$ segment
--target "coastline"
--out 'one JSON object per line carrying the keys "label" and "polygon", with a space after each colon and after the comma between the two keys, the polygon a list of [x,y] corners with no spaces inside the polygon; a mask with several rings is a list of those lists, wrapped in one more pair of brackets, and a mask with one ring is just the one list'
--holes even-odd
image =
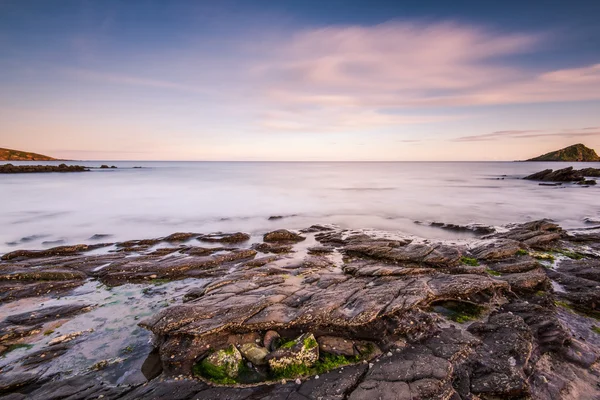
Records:
{"label": "coastline", "polygon": [[[55,390],[71,390],[76,399],[93,388],[108,398],[160,398],[181,390],[205,398],[223,398],[242,391],[249,396],[268,393],[275,398],[319,392],[335,384],[348,399],[390,395],[400,389],[416,398],[440,398],[457,393],[461,395],[540,395],[548,391],[600,393],[593,383],[600,342],[597,319],[599,290],[586,282],[594,282],[600,251],[599,228],[568,232],[547,220],[478,231],[472,238],[442,241],[408,236],[401,233],[343,229],[322,224],[295,232],[281,230],[263,235],[177,233],[162,238],[59,247],[39,251],[17,250],[4,254],[0,266],[3,287],[0,311],[7,317],[3,323],[2,393],[36,399]],[[238,349],[249,342],[262,344],[270,330],[290,341],[305,332],[313,333],[323,357],[323,343],[352,343],[347,353],[336,355],[339,366],[306,376],[290,376],[275,385],[262,365],[251,366],[259,372],[240,381],[216,382],[213,377],[194,374],[194,365],[212,349],[217,351],[233,344]],[[419,360],[401,380],[384,378]],[[372,351],[355,353],[362,343]],[[75,356],[82,352],[88,355],[84,361]],[[60,372],[68,364],[73,373]]]}

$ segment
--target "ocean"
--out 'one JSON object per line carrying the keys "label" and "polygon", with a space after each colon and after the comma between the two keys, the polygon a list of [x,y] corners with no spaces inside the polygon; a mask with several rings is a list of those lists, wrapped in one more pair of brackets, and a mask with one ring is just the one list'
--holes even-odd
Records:
{"label": "ocean", "polygon": [[[277,228],[299,229],[315,224],[335,224],[345,228],[369,228],[393,231],[429,238],[456,238],[469,234],[438,229],[414,221],[498,225],[550,217],[566,228],[584,227],[584,218],[600,219],[600,187],[583,187],[568,184],[561,187],[546,187],[519,178],[547,168],[556,169],[574,165],[578,168],[598,167],[598,163],[450,162],[186,162],[94,161],[66,163],[98,167],[102,164],[115,165],[117,169],[96,169],[90,172],[0,175],[0,253],[18,249],[36,249],[66,244],[91,243],[93,235],[103,235],[102,242],[159,237],[176,232],[242,231],[259,234]],[[59,162],[13,162],[13,164],[59,164]],[[269,221],[270,216],[282,216],[286,218]]]}

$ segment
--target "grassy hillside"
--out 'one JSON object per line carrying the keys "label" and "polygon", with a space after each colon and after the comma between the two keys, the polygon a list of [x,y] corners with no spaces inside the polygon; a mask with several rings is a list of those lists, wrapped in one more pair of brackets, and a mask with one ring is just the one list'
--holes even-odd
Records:
{"label": "grassy hillside", "polygon": [[0,148],[0,161],[30,161],[34,160],[37,161],[53,161],[58,159],[47,156],[39,154],[10,149]]}
{"label": "grassy hillside", "polygon": [[600,158],[593,149],[591,149],[582,144],[577,144],[555,151],[527,160],[528,161],[557,161],[580,162],[589,162],[600,161]]}

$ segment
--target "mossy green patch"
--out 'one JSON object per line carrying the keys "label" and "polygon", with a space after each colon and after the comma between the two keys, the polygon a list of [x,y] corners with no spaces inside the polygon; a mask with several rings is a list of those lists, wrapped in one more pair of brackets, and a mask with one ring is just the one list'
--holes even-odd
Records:
{"label": "mossy green patch", "polygon": [[304,365],[289,365],[272,373],[272,377],[274,380],[287,379],[293,379],[301,377],[305,377],[315,375],[322,374],[335,369],[360,362],[365,357],[357,356],[353,356],[335,355],[327,353],[321,353],[318,361],[311,367]]}
{"label": "mossy green patch", "polygon": [[251,371],[245,363],[241,362],[239,366],[237,378],[233,378],[228,375],[225,367],[218,367],[208,362],[205,359],[200,362],[196,363],[192,368],[193,375],[203,377],[215,383],[225,385],[233,385],[241,383],[249,383],[244,381],[244,377],[248,375]]}
{"label": "mossy green patch", "polygon": [[496,271],[490,269],[486,269],[486,272],[491,275],[494,276],[501,276],[502,274]]}
{"label": "mossy green patch", "polygon": [[485,308],[475,304],[465,302],[451,301],[443,301],[432,306],[433,310],[445,316],[451,320],[459,323],[463,323],[478,319],[481,315]]}
{"label": "mossy green patch", "polygon": [[194,375],[203,377],[207,378],[216,383],[221,384],[230,384],[232,385],[237,383],[237,380],[229,377],[226,373],[224,368],[220,368],[213,365],[203,360],[193,366],[192,370]]}
{"label": "mossy green patch", "polygon": [[553,251],[555,252],[562,255],[574,260],[580,260],[584,258],[584,256],[583,255],[579,253],[566,250],[564,250],[559,249]]}
{"label": "mossy green patch", "polygon": [[34,346],[31,344],[12,344],[8,346],[8,348],[5,353],[6,354],[15,350],[22,349],[28,350],[32,348]]}
{"label": "mossy green patch", "polygon": [[515,254],[518,256],[524,256],[530,254],[524,249],[519,249]]}
{"label": "mossy green patch", "polygon": [[600,327],[598,326],[593,326],[592,325],[591,330],[594,332],[598,334],[600,334]]}
{"label": "mossy green patch", "polygon": [[571,310],[573,310],[573,306],[569,303],[564,301],[556,300],[555,303],[556,307],[557,306]]}
{"label": "mossy green patch", "polygon": [[289,349],[293,347],[296,343],[296,341],[292,339],[282,339],[284,338],[280,339],[280,344],[278,348],[285,349]]}
{"label": "mossy green patch", "polygon": [[51,330],[46,330],[43,334],[46,336],[48,336],[52,334],[53,332],[54,334],[54,330],[53,330],[49,329]]}
{"label": "mossy green patch", "polygon": [[461,256],[461,263],[470,266],[478,266],[479,264],[478,260],[474,258],[470,257],[463,256],[462,258]]}
{"label": "mossy green patch", "polygon": [[313,336],[308,336],[310,337],[305,338],[303,344],[306,349],[310,349],[314,348],[318,346],[318,343]]}

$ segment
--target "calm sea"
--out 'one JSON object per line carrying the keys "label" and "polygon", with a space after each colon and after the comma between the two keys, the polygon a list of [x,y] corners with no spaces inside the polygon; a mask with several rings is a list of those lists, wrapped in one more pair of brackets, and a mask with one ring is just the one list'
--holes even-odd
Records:
{"label": "calm sea", "polygon": [[[600,218],[600,187],[545,187],[519,178],[546,168],[562,168],[571,164],[565,163],[473,162],[429,162],[351,163],[329,162],[95,162],[73,162],[87,166],[114,165],[119,169],[93,171],[84,173],[0,175],[0,253],[19,248],[37,248],[85,242],[95,234],[113,235],[107,241],[157,237],[180,231],[204,232],[225,231],[243,231],[259,233],[276,228],[303,228],[315,223],[331,223],[350,228],[370,228],[401,231],[410,234],[434,238],[457,237],[456,233],[419,225],[413,221],[437,221],[460,224],[477,223],[496,225],[550,217],[566,227],[583,227],[585,217]],[[577,167],[598,167],[598,163],[580,163]],[[276,215],[287,216],[281,220],[269,221],[268,217]]]}

